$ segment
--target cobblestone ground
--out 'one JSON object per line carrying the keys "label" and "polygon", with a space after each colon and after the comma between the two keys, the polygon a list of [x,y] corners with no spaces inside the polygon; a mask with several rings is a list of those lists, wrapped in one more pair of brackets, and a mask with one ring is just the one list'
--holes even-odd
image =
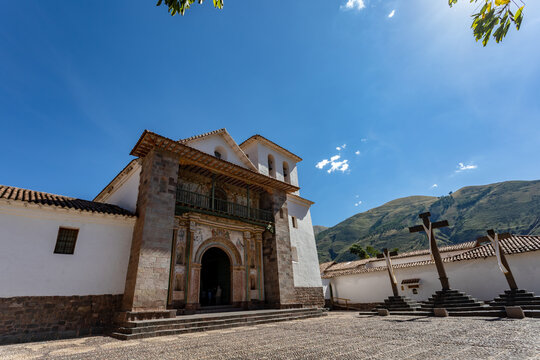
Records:
{"label": "cobblestone ground", "polygon": [[328,317],[212,331],[207,332],[128,341],[121,341],[106,337],[93,337],[65,340],[0,346],[0,360],[26,359],[331,359],[540,359],[540,319],[527,319],[521,320],[478,318],[436,318],[391,316],[387,317],[359,316],[351,312],[332,312]]}

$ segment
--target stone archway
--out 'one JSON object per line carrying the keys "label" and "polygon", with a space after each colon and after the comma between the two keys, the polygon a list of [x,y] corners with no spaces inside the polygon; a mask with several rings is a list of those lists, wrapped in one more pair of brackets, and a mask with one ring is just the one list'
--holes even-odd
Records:
{"label": "stone archway", "polygon": [[229,256],[224,251],[217,247],[211,247],[206,250],[202,256],[201,261],[200,288],[200,294],[199,298],[201,306],[228,305],[231,303],[231,280],[232,274]]}
{"label": "stone archway", "polygon": [[197,309],[202,305],[206,305],[207,301],[202,299],[201,276],[202,265],[203,258],[206,252],[212,249],[217,249],[226,255],[229,259],[230,273],[230,289],[229,304],[236,306],[242,306],[247,300],[246,288],[247,284],[246,275],[246,270],[242,260],[242,256],[234,244],[228,239],[224,237],[212,237],[201,244],[195,252],[194,261],[191,265],[188,296],[186,306],[187,309]]}

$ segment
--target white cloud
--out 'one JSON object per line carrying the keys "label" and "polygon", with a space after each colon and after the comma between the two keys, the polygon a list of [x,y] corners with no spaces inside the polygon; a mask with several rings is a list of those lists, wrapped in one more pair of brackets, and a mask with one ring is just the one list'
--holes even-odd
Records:
{"label": "white cloud", "polygon": [[360,155],[360,151],[358,149],[355,153],[356,155]]}
{"label": "white cloud", "polygon": [[355,203],[354,206],[356,206],[356,207],[360,205],[361,203],[362,205],[362,201],[359,201]]}
{"label": "white cloud", "polygon": [[367,139],[366,138],[362,138],[361,141],[362,142],[367,142]]}
{"label": "white cloud", "polygon": [[434,184],[430,187],[433,189],[438,187],[438,184]]}
{"label": "white cloud", "polygon": [[343,144],[343,145],[336,147],[336,150],[340,151],[345,149],[346,148],[346,144]]}
{"label": "white cloud", "polygon": [[389,13],[388,18],[392,18],[395,14],[395,9],[393,10]]}
{"label": "white cloud", "polygon": [[316,168],[321,169],[325,167],[323,166],[326,166],[330,161],[327,159],[323,159],[325,160],[322,160],[316,164]]}
{"label": "white cloud", "polygon": [[456,172],[460,172],[468,170],[472,170],[477,168],[477,165],[470,164],[466,165],[464,165],[464,163],[458,163],[458,164]]}
{"label": "white cloud", "polygon": [[[338,171],[345,172],[349,167],[348,160],[344,160],[342,161],[333,161],[329,164],[331,165],[329,169],[326,171],[329,173],[333,173],[331,172]],[[336,156],[332,157],[335,158],[335,157]]]}
{"label": "white cloud", "polygon": [[340,9],[345,10],[355,10],[353,9],[360,10],[364,8],[365,8],[365,4],[363,0],[346,0],[348,1],[344,4],[340,6]]}
{"label": "white cloud", "polygon": [[316,168],[321,169],[325,168],[327,165],[331,165],[330,166],[327,170],[328,173],[331,173],[337,171],[345,172],[349,169],[349,165],[348,160],[344,159],[340,161],[341,155],[335,155],[330,158],[330,160],[326,159],[321,160],[321,161],[316,164]]}
{"label": "white cloud", "polygon": [[355,198],[359,198],[359,195],[355,195]]}

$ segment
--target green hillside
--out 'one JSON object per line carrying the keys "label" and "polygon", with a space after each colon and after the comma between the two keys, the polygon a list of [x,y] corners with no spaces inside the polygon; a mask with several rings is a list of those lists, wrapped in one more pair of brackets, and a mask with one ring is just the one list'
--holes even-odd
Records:
{"label": "green hillside", "polygon": [[393,200],[381,206],[353,216],[334,226],[318,233],[316,237],[320,263],[331,260],[341,261],[354,260],[355,256],[348,253],[348,249],[355,241],[364,246],[371,245],[378,249],[385,248],[399,248],[401,252],[428,247],[427,239],[424,233],[409,234],[408,227],[419,223],[418,214],[427,211],[431,212],[433,221],[448,219],[450,226],[437,231],[437,238],[441,244],[452,244],[474,240],[478,236],[485,234],[486,229],[492,228],[500,232],[510,232],[520,234],[533,234],[540,235],[540,180],[534,181],[510,181],[480,186],[464,187],[450,195],[441,197],[413,196]]}

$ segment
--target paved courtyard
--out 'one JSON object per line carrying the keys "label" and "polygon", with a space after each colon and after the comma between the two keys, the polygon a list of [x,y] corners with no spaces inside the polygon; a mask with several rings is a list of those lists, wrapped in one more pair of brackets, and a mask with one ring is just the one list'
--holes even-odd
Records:
{"label": "paved courtyard", "polygon": [[121,341],[106,337],[93,337],[65,340],[0,346],[0,360],[25,359],[328,359],[495,359],[540,359],[540,319],[527,319],[521,320],[478,318],[447,318],[359,316],[352,312],[332,312],[327,317],[213,331],[207,332],[129,341]]}

